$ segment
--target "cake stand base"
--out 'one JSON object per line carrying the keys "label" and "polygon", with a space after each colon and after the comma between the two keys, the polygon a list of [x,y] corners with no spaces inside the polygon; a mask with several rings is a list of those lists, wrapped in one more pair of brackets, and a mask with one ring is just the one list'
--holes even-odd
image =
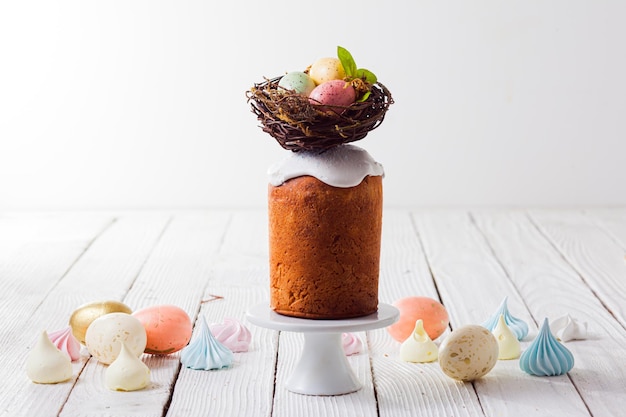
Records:
{"label": "cake stand base", "polygon": [[304,333],[304,345],[298,362],[285,384],[288,391],[306,395],[341,395],[357,391],[361,388],[361,384],[351,368],[343,350],[341,336],[343,332],[353,332],[371,330],[386,327],[397,321],[399,317],[399,312],[395,307],[385,304],[380,304],[377,312],[367,316],[352,319],[334,320],[315,320],[289,317],[275,313],[268,304],[264,303],[252,307],[247,313],[247,318],[251,323],[261,327],[277,330]]}

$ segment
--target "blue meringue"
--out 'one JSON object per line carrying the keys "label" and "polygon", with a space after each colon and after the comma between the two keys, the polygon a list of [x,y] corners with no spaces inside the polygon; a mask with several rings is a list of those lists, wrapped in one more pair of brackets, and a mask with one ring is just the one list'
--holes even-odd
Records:
{"label": "blue meringue", "polygon": [[204,317],[202,315],[198,332],[196,336],[181,352],[181,363],[188,368],[199,370],[213,370],[231,367],[233,360],[233,352],[218,341],[211,332]]}
{"label": "blue meringue", "polygon": [[511,315],[509,311],[508,312],[507,301],[508,297],[505,297],[497,311],[486,321],[481,325],[491,331],[495,329],[498,324],[500,315],[504,316],[505,323],[516,336],[518,340],[522,340],[528,333],[528,325],[522,320]]}
{"label": "blue meringue", "polygon": [[568,372],[573,368],[574,362],[574,358],[571,352],[564,346],[552,335],[547,318],[545,318],[542,326],[536,338],[526,350],[522,354],[519,361],[520,367],[523,371],[529,374],[539,376],[551,376],[562,375]]}

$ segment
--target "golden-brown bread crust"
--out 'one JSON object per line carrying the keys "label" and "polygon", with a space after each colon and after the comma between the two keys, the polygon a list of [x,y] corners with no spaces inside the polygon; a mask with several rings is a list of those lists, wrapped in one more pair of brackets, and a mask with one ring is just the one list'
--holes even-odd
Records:
{"label": "golden-brown bread crust", "polygon": [[290,316],[315,319],[338,319],[364,316],[376,312],[378,304],[378,285],[381,231],[382,227],[382,176],[367,176],[358,186],[347,188],[332,187],[311,176],[303,176],[292,179],[277,187],[270,185],[268,195],[269,211],[270,275],[270,306],[278,313]]}

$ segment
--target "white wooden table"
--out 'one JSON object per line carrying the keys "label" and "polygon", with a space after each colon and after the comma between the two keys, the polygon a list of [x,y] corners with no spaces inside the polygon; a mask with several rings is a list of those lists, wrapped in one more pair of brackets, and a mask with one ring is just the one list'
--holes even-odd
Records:
{"label": "white wooden table", "polygon": [[[452,330],[464,324],[481,323],[494,312],[506,295],[511,313],[529,323],[531,329],[521,348],[529,345],[545,317],[552,319],[568,313],[589,325],[589,339],[565,343],[575,356],[575,366],[566,376],[536,377],[521,372],[517,360],[500,361],[487,376],[472,383],[457,382],[444,375],[437,364],[410,364],[399,361],[399,345],[382,329],[359,333],[366,343],[366,352],[348,358],[363,387],[358,393],[320,398],[287,392],[283,383],[298,359],[303,335],[260,328],[245,322],[245,312],[251,306],[268,299],[266,213],[262,211],[218,211],[102,213],[98,212],[0,213],[0,343],[0,416],[286,416],[622,416],[626,409],[626,209],[496,211],[416,211],[385,210],[379,299],[387,304],[407,295],[423,295],[441,299],[449,311]],[[40,331],[65,328],[72,310],[85,302],[108,299],[121,300],[135,309],[158,304],[175,304],[185,309],[194,320],[200,313],[213,323],[230,316],[244,321],[254,335],[250,351],[236,354],[233,368],[217,371],[193,371],[180,366],[178,355],[141,357],[151,370],[151,384],[141,392],[110,392],[103,384],[105,367],[87,356],[74,363],[74,378],[69,382],[52,385],[33,384],[26,376],[24,362]]]}

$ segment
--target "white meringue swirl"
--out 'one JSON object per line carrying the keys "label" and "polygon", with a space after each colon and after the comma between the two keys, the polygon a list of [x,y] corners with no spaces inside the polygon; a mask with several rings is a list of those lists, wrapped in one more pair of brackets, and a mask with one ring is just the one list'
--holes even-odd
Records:
{"label": "white meringue swirl", "polygon": [[584,340],[587,336],[587,322],[580,322],[568,314],[554,320],[554,321],[550,323],[550,327],[553,334],[556,338],[563,342],[574,340]]}

